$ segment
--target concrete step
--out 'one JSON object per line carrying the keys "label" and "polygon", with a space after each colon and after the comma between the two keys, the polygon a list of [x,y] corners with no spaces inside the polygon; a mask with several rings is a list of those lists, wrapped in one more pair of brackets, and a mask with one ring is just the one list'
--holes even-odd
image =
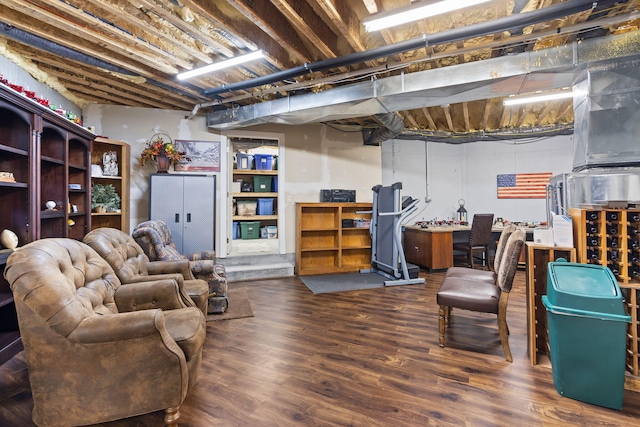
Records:
{"label": "concrete step", "polygon": [[235,281],[294,276],[295,254],[254,254],[252,255],[232,256],[224,258],[218,258],[217,261],[225,266],[228,281]]}
{"label": "concrete step", "polygon": [[270,263],[268,264],[238,264],[225,266],[227,279],[230,282],[255,279],[263,279],[281,277],[294,276],[294,265],[290,263]]}

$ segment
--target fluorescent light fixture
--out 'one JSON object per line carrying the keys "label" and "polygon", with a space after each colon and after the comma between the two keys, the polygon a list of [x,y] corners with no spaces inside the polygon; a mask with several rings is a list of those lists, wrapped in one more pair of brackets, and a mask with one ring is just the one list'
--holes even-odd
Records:
{"label": "fluorescent light fixture", "polygon": [[251,53],[239,56],[233,58],[188,71],[176,75],[179,80],[183,80],[222,69],[230,67],[265,57],[262,50],[258,50]]}
{"label": "fluorescent light fixture", "polygon": [[490,0],[444,0],[436,3],[432,2],[428,4],[416,7],[415,5],[398,9],[363,21],[363,24],[367,32],[377,31],[383,29],[402,24],[453,11],[459,9],[476,5]]}
{"label": "fluorescent light fixture", "polygon": [[522,104],[540,102],[570,98],[574,95],[572,91],[561,91],[563,92],[558,92],[542,94],[535,95],[524,97],[513,98],[504,100],[503,103],[504,106],[518,105]]}

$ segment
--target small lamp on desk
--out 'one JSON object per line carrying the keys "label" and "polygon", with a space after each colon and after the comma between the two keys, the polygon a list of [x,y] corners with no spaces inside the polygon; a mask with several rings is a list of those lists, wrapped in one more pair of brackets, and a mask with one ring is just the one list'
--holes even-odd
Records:
{"label": "small lamp on desk", "polygon": [[457,220],[461,223],[466,223],[467,221],[467,211],[464,206],[465,201],[463,200],[465,199],[461,199],[457,202],[459,203],[459,207],[457,211]]}

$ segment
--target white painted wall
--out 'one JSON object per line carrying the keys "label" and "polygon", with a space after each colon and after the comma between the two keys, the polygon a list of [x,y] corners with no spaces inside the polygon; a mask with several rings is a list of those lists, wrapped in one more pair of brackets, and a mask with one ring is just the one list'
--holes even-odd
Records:
{"label": "white painted wall", "polygon": [[[104,136],[111,139],[125,141],[130,145],[131,163],[130,178],[130,222],[132,230],[139,223],[149,219],[149,175],[156,172],[156,166],[152,163],[141,167],[138,163],[138,159],[148,139],[155,133],[154,129],[162,129],[175,140],[186,139],[208,141],[220,141],[220,135],[208,132],[206,128],[204,117],[196,117],[192,120],[185,119],[189,112],[168,110],[92,104],[83,110],[84,126],[94,126],[96,135]],[[220,179],[216,179],[217,207],[220,203]]]}
{"label": "white painted wall", "polygon": [[[546,199],[497,199],[497,174],[548,172],[556,174],[572,171],[573,136],[557,136],[541,139],[492,142],[487,141],[464,144],[450,144],[405,140],[392,140],[384,142],[382,148],[382,174],[384,186],[398,181],[403,183],[402,195],[410,196],[421,200],[418,211],[408,222],[422,220],[455,218],[459,199],[464,199],[469,219],[475,213],[493,212],[495,216],[514,221],[546,221]],[[425,203],[427,196],[432,202]]]}

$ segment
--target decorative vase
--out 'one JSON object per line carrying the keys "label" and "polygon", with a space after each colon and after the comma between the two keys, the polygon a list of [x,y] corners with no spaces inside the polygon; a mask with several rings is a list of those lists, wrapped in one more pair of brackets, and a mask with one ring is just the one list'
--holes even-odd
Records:
{"label": "decorative vase", "polygon": [[171,160],[169,157],[162,155],[158,155],[157,157],[156,155],[157,167],[157,172],[160,173],[168,173],[169,168],[171,164]]}

